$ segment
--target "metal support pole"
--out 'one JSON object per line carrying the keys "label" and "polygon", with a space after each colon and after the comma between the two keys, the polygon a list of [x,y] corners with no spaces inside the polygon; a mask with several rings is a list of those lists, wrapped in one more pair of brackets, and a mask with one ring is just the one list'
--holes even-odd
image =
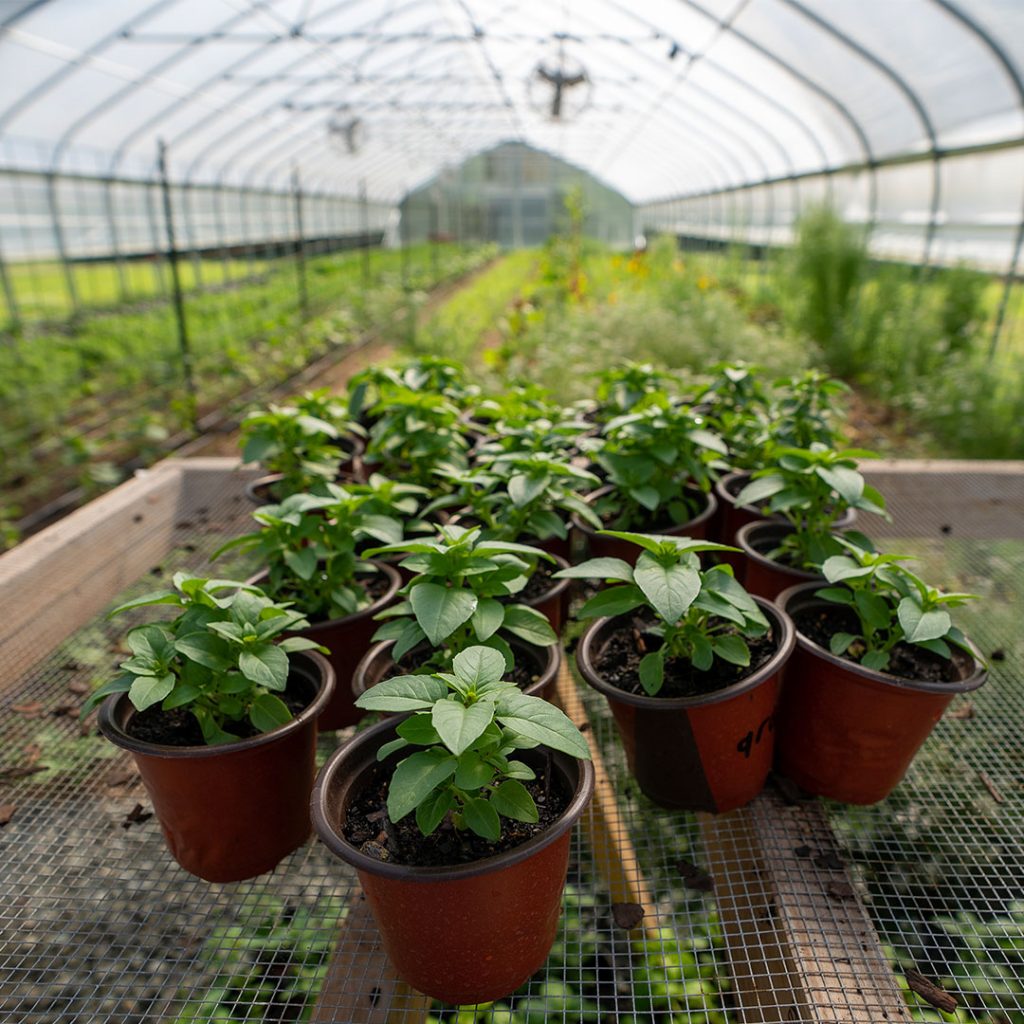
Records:
{"label": "metal support pole", "polygon": [[108,179],[105,183],[103,191],[105,211],[110,242],[115,261],[120,297],[122,302],[126,302],[129,298],[125,272],[123,255],[120,250],[119,236],[116,223],[115,210],[112,193],[113,183]]}
{"label": "metal support pole", "polygon": [[310,317],[310,309],[306,274],[303,208],[303,199],[299,174],[296,168],[292,174],[292,184],[296,233],[295,254],[299,302],[300,324],[305,323]]}
{"label": "metal support pole", "polygon": [[167,244],[167,257],[171,271],[173,298],[186,399],[189,425],[198,433],[198,410],[193,368],[193,360],[188,333],[184,301],[179,269],[179,255],[175,233],[171,192],[166,163],[166,146],[163,140],[158,140],[158,163],[163,203]]}
{"label": "metal support pole", "polygon": [[71,308],[71,318],[75,319],[79,316],[80,310],[79,300],[73,272],[67,250],[65,237],[61,220],[57,192],[57,181],[55,172],[50,172],[47,176],[47,198],[56,245]]}
{"label": "metal support pole", "polygon": [[438,253],[437,248],[439,213],[437,197],[430,202],[430,221],[429,240],[431,271],[431,285],[437,284],[438,270]]}
{"label": "metal support pole", "polygon": [[371,277],[370,246],[368,204],[365,180],[361,180],[359,188],[360,223],[362,254],[362,269],[364,290],[370,289]]}
{"label": "metal support pole", "polygon": [[155,189],[148,183],[145,187],[145,205],[149,227],[150,241],[154,257],[161,257],[155,261],[155,275],[161,291],[166,294],[168,290],[166,281],[163,252],[157,220],[156,200]]}
{"label": "metal support pole", "polygon": [[12,335],[20,335],[22,326],[20,315],[12,282],[8,273],[2,251],[0,251],[0,287],[3,291],[8,313],[9,329]]}

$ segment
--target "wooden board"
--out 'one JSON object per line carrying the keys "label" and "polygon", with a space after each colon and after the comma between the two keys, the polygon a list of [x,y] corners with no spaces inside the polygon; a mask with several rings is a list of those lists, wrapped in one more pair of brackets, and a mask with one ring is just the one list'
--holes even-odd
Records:
{"label": "wooden board", "polygon": [[702,834],[708,853],[739,1006],[738,1013],[742,1021],[811,1021],[832,1024],[901,1024],[912,1020],[852,876],[840,859],[838,848],[824,812],[817,801],[789,805],[771,789],[744,808],[721,816],[699,815]]}

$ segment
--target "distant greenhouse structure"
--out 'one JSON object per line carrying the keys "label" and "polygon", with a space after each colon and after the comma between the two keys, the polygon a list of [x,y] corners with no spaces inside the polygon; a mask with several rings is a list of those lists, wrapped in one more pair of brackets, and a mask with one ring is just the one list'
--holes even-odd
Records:
{"label": "distant greenhouse structure", "polygon": [[634,207],[628,200],[584,170],[539,149],[508,141],[470,158],[457,167],[447,169],[409,193],[400,203],[402,241],[416,242],[434,238],[453,238],[493,241],[507,248],[540,245],[562,225],[567,194],[574,188],[581,190],[586,214],[584,233],[616,247],[629,245],[634,237]]}

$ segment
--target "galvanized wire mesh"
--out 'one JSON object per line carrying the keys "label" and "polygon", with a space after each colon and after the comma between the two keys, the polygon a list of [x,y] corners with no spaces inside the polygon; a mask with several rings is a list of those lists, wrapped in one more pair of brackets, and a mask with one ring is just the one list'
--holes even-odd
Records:
{"label": "galvanized wire mesh", "polygon": [[[894,795],[876,808],[827,807],[827,824],[816,803],[790,806],[772,795],[739,813],[715,819],[653,808],[628,778],[610,718],[596,694],[583,696],[616,795],[604,838],[592,843],[581,828],[575,835],[560,932],[546,967],[517,993],[492,1007],[429,1010],[435,1021],[592,1022],[899,1020],[903,1011],[893,998],[895,969],[915,966],[959,997],[962,1019],[995,1024],[1024,1022],[1024,931],[1021,704],[1016,621],[1024,585],[1024,543],[915,540],[933,578],[982,592],[985,600],[967,614],[967,627],[987,654],[1003,652],[985,689],[953,706]],[[312,840],[272,872],[249,882],[215,886],[192,878],[172,863],[131,762],[96,736],[82,735],[75,712],[83,686],[108,676],[126,623],[96,620],[80,631],[0,697],[0,801],[11,813],[0,834],[0,1020],[14,1024],[166,1021],[353,1021],[422,1019],[414,999],[403,1011],[352,874]],[[131,589],[144,591],[178,567],[202,568],[222,537],[247,525],[247,509],[227,481],[220,500],[184,498],[170,553]],[[850,876],[870,918],[850,899],[821,900],[822,891]],[[645,917],[627,930],[632,901],[645,906]],[[915,1018],[934,1013],[910,995]],[[338,741],[321,738],[322,757]]]}

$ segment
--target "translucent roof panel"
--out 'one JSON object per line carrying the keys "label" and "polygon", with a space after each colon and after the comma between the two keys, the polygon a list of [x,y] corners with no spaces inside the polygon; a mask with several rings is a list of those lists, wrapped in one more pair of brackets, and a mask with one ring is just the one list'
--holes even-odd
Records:
{"label": "translucent roof panel", "polygon": [[9,165],[31,152],[32,167],[64,171],[83,168],[119,176],[152,173],[159,139],[165,143],[173,176],[188,181],[285,187],[296,170],[309,187],[350,194],[365,186],[371,196],[389,201],[474,153],[511,139],[527,143],[582,167],[638,203],[717,191],[901,158],[1004,145],[1024,137],[1024,4],[1016,0],[780,0],[385,0],[8,0],[0,4],[0,151]]}

